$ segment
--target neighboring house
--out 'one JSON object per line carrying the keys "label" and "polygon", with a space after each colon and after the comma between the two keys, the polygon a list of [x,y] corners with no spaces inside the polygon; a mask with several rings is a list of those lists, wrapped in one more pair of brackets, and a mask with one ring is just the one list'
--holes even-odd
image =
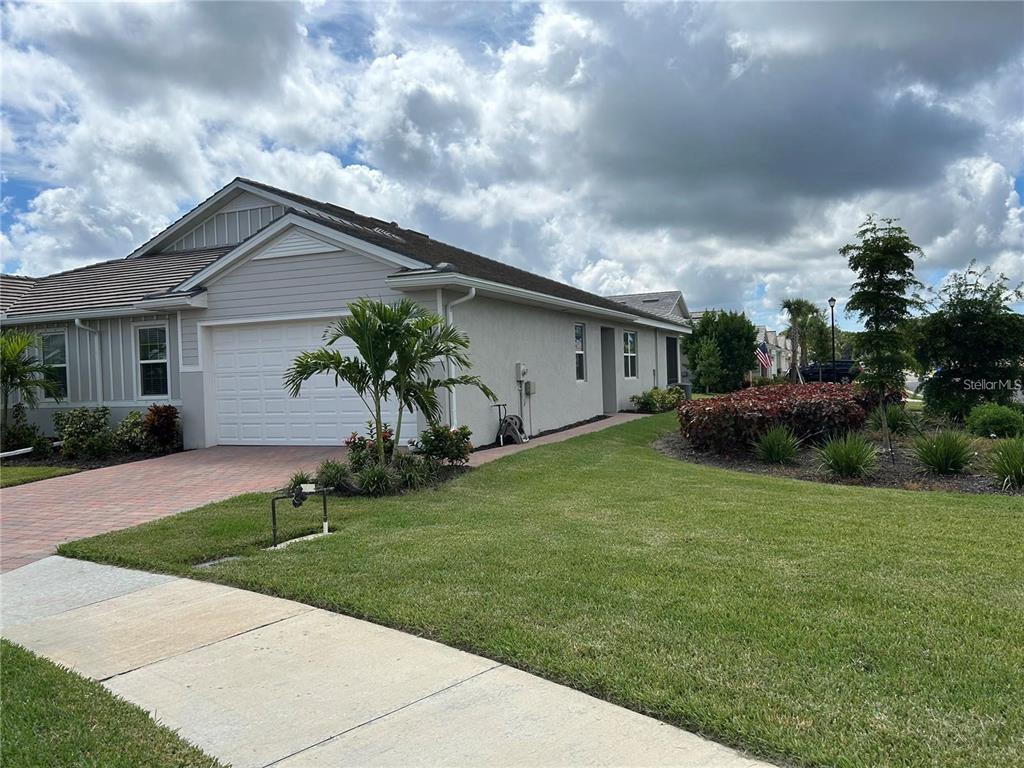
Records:
{"label": "neighboring house", "polygon": [[[690,327],[690,314],[681,291],[668,291],[633,294],[612,295],[607,297],[637,310],[654,314],[670,322],[678,323],[688,328]],[[689,380],[688,359],[681,349],[677,338],[666,337],[667,385],[676,384]]]}
{"label": "neighboring house", "polygon": [[[0,277],[1,325],[25,327],[42,337],[41,356],[55,367],[66,395],[61,403],[45,402],[30,416],[49,432],[53,413],[58,408],[107,405],[115,420],[152,403],[172,403],[181,409],[186,448],[224,444],[338,444],[351,432],[364,430],[368,415],[355,392],[325,376],[308,383],[298,398],[287,397],[281,377],[299,351],[319,347],[323,328],[359,296],[391,301],[405,295],[447,318],[470,336],[474,372],[486,382],[534,434],[629,407],[629,396],[679,377],[679,361],[671,362],[666,353],[689,328],[683,321],[613,301],[434,240],[421,233],[239,177],[126,257],[36,279]],[[464,389],[444,398],[446,421],[470,426],[479,445],[494,440],[497,412],[479,391]]]}
{"label": "neighboring house", "polygon": [[769,329],[764,326],[757,326],[757,343],[765,342],[768,347],[768,352],[773,364],[767,368],[762,365],[748,372],[751,378],[760,377],[787,376],[793,362],[792,343],[786,334]]}

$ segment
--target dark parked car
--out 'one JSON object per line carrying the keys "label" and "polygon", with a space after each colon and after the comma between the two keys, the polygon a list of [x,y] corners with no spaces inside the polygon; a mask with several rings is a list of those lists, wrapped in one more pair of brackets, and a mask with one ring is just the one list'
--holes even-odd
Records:
{"label": "dark parked car", "polygon": [[833,382],[848,383],[854,380],[860,373],[861,369],[857,362],[852,360],[836,360],[834,369],[831,361],[809,365],[800,369],[804,382]]}

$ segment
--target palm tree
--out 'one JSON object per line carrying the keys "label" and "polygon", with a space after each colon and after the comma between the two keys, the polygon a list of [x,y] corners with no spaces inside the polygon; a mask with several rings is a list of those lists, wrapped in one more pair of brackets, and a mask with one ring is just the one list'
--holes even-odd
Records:
{"label": "palm tree", "polygon": [[803,298],[785,299],[781,304],[781,309],[789,314],[790,323],[786,333],[792,341],[797,357],[795,368],[805,367],[808,362],[808,350],[812,335],[819,327],[824,325],[823,311],[813,303]]}
{"label": "palm tree", "polygon": [[0,420],[2,430],[6,435],[8,424],[8,414],[11,395],[16,393],[26,406],[33,408],[37,406],[39,392],[45,396],[59,401],[61,394],[60,386],[53,376],[54,369],[37,358],[35,351],[40,345],[37,335],[18,330],[7,329],[0,332],[0,396],[2,396],[2,416]]}
{"label": "palm tree", "polygon": [[[298,396],[303,383],[318,374],[334,374],[336,384],[344,381],[357,393],[370,413],[375,427],[376,448],[379,462],[385,463],[382,412],[384,402],[393,397],[399,405],[394,440],[399,443],[404,412],[419,409],[430,422],[436,422],[442,414],[437,390],[450,390],[456,386],[474,386],[494,401],[495,395],[478,377],[464,374],[452,377],[450,367],[440,379],[432,375],[438,363],[444,358],[462,369],[470,369],[468,337],[441,318],[406,297],[392,304],[362,298],[349,305],[350,314],[333,323],[324,333],[325,348],[300,353],[284,376],[284,384],[292,396]],[[359,356],[347,356],[332,347],[346,337],[354,342]]]}

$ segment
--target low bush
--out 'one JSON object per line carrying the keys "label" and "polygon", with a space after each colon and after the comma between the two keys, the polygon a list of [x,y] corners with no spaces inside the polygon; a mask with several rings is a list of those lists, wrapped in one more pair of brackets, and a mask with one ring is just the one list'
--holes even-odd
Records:
{"label": "low bush", "polygon": [[779,464],[789,463],[793,461],[800,445],[800,441],[788,426],[781,425],[770,428],[754,442],[754,453],[760,461]]}
{"label": "low bush", "polygon": [[883,407],[877,406],[871,411],[868,417],[868,427],[874,431],[882,431],[883,423],[887,424],[890,433],[896,435],[907,435],[915,430],[916,424],[914,416],[901,403],[889,403]]}
{"label": "low bush", "polygon": [[26,406],[22,403],[18,403],[10,408],[9,420],[6,431],[0,434],[0,450],[5,451],[32,447],[32,454],[34,458],[44,458],[52,454],[52,446],[50,440],[43,436],[38,426],[30,423],[28,419]]}
{"label": "low bush", "polygon": [[[855,384],[813,383],[753,387],[722,396],[682,402],[677,409],[681,433],[695,449],[723,452],[747,450],[761,434],[776,426],[786,426],[801,440],[847,433],[862,428],[875,397]],[[900,395],[892,395],[889,399],[897,400]]]}
{"label": "low bush", "polygon": [[393,462],[393,466],[398,478],[398,485],[403,489],[408,489],[412,490],[430,485],[440,478],[442,471],[442,462],[438,459],[422,455],[404,453],[396,456]]}
{"label": "low bush", "polygon": [[104,459],[114,450],[114,438],[109,426],[109,408],[105,407],[92,408],[81,407],[73,409],[57,411],[54,415],[54,426],[59,440],[64,441],[61,450],[64,456],[73,459]]}
{"label": "low bush", "polygon": [[913,450],[917,459],[929,473],[939,475],[962,474],[970,465],[974,452],[972,442],[968,435],[959,430],[942,430],[934,433],[918,437],[913,444]]}
{"label": "low bush", "polygon": [[[378,461],[376,441],[376,431],[374,423],[371,421],[367,423],[367,436],[354,432],[344,442],[348,452],[348,461],[353,472],[357,474],[364,469]],[[385,461],[390,461],[394,450],[393,430],[386,423],[383,427],[382,437],[384,445]]]}
{"label": "low bush", "polygon": [[874,446],[862,435],[856,432],[851,432],[846,434],[833,436],[817,449],[822,468],[838,477],[851,478],[866,477],[878,466],[878,453]]}
{"label": "low bush", "polygon": [[471,430],[466,426],[462,426],[452,429],[443,424],[437,424],[429,427],[421,433],[420,438],[415,445],[416,449],[426,457],[450,465],[466,465],[473,448],[470,438],[472,434]]}
{"label": "low bush", "polygon": [[152,451],[162,453],[170,452],[181,448],[181,430],[178,410],[175,406],[154,404],[149,407],[143,420],[146,438],[145,442]]}
{"label": "low bush", "polygon": [[393,494],[400,489],[400,478],[395,468],[389,464],[382,465],[369,463],[356,473],[356,477],[359,489],[366,496],[381,496]]}
{"label": "low bush", "polygon": [[128,413],[120,422],[113,432],[113,438],[114,450],[123,453],[133,453],[147,450],[147,434],[142,413],[134,410]]}
{"label": "low bush", "polygon": [[339,491],[347,489],[351,475],[351,472],[348,465],[333,459],[325,459],[320,464],[316,472],[316,479],[320,486],[325,487],[334,491]]}
{"label": "low bush", "polygon": [[672,386],[664,389],[656,387],[630,397],[630,401],[638,413],[660,413],[672,410],[685,400],[685,391],[679,387]]}
{"label": "low bush", "polygon": [[996,479],[1004,490],[1015,489],[1024,489],[1024,437],[1001,439],[991,452],[989,456],[992,471]]}
{"label": "low bush", "polygon": [[972,408],[967,417],[966,424],[969,431],[978,436],[985,437],[1004,438],[1024,435],[1024,414],[1013,407],[994,403],[983,403]]}
{"label": "low bush", "polygon": [[294,493],[304,484],[310,484],[314,482],[313,476],[308,472],[304,470],[298,470],[291,475],[284,490],[289,493]]}

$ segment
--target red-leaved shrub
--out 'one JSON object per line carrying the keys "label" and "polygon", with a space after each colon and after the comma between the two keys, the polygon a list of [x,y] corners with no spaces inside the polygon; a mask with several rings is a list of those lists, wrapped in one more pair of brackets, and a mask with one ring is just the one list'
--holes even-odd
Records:
{"label": "red-leaved shrub", "polygon": [[756,438],[773,426],[786,425],[799,437],[803,439],[842,433],[861,428],[874,404],[873,395],[854,384],[822,383],[809,383],[753,387],[718,397],[685,401],[677,409],[681,432],[695,449],[722,452],[748,450]]}
{"label": "red-leaved shrub", "polygon": [[178,409],[171,405],[152,404],[143,418],[143,428],[148,446],[156,452],[170,452],[179,448],[180,439],[179,416]]}

